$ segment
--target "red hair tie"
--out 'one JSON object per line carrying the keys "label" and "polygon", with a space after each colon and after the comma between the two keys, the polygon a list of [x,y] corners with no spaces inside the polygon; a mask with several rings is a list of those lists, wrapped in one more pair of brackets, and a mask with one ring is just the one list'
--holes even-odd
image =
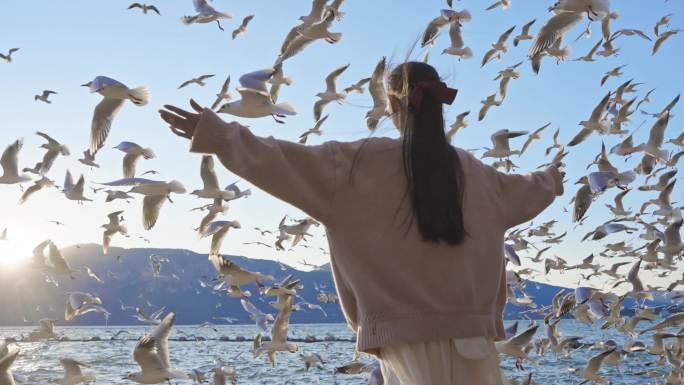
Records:
{"label": "red hair tie", "polygon": [[451,105],[455,99],[458,92],[458,89],[449,88],[444,82],[435,80],[433,81],[420,81],[409,83],[409,92],[408,99],[409,105],[414,112],[418,112],[422,103],[424,93],[429,92],[435,100],[441,103]]}

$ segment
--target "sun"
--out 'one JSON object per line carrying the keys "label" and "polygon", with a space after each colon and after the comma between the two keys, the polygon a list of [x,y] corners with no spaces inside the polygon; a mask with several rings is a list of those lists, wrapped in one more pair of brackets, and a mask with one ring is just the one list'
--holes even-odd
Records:
{"label": "sun", "polygon": [[32,247],[31,247],[30,243],[23,239],[18,237],[12,238],[11,236],[5,240],[0,240],[0,271],[12,270],[16,270],[28,264],[30,260]]}

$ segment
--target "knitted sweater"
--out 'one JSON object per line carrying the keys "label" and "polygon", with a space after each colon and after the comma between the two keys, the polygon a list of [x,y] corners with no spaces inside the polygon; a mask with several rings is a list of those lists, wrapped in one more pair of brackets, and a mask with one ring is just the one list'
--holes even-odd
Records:
{"label": "knitted sweater", "polygon": [[352,142],[331,141],[320,145],[307,146],[281,140],[256,136],[247,128],[235,122],[226,123],[210,110],[204,109],[190,145],[192,152],[216,155],[226,168],[268,193],[297,207],[325,225],[329,244],[332,271],[342,309],[349,325],[357,334],[357,346],[360,351],[377,354],[382,347],[410,342],[473,337],[504,338],[502,314],[506,299],[506,285],[503,243],[506,230],[534,218],[563,193],[562,176],[555,167],[525,175],[501,173],[472,156],[469,152],[456,148],[464,173],[464,223],[468,234],[463,243],[457,246],[424,241],[415,223],[407,230],[404,220],[411,211],[406,194],[406,181],[402,163],[402,140],[381,137]]}

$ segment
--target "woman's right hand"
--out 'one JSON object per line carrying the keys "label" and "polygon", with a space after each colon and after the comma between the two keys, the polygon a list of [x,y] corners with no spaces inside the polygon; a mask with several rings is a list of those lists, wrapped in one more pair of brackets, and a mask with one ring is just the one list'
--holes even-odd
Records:
{"label": "woman's right hand", "polygon": [[172,132],[179,136],[191,140],[194,135],[195,129],[199,121],[203,108],[196,102],[192,99],[190,99],[190,106],[197,112],[195,113],[187,111],[172,105],[164,105],[164,109],[160,110],[159,111],[161,118],[169,124]]}

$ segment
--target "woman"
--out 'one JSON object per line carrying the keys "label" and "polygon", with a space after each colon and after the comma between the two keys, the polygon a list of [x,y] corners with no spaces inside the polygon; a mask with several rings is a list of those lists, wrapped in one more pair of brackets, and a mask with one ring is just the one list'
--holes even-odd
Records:
{"label": "woman", "polygon": [[269,193],[301,209],[325,225],[330,248],[331,266],[342,308],[349,325],[357,334],[357,350],[379,356],[387,383],[404,385],[502,384],[494,340],[504,338],[502,314],[506,298],[505,264],[502,250],[505,230],[535,218],[563,192],[562,176],[555,166],[527,175],[504,174],[481,162],[464,150],[452,147],[445,137],[442,104],[453,102],[456,92],[441,82],[434,68],[425,63],[409,62],[396,67],[388,79],[388,94],[394,123],[401,133],[401,139],[374,138],[353,142],[329,142],[316,146],[305,146],[275,139],[258,137],[236,122],[226,123],[208,109],[203,110],[191,100],[195,114],[169,105],[160,115],[177,135],[191,139],[191,152],[217,155],[226,168]]}

